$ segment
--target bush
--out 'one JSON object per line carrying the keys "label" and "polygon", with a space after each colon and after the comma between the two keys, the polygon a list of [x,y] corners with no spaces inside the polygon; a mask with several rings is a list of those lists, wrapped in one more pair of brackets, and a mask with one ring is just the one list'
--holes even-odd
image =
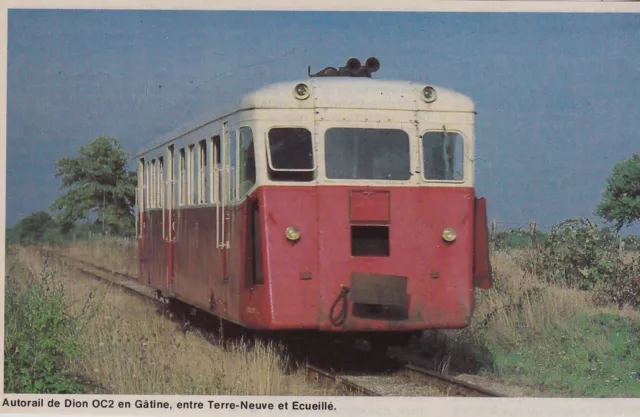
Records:
{"label": "bush", "polygon": [[4,358],[5,372],[4,376],[5,392],[18,393],[80,393],[84,390],[67,371],[67,361],[79,355],[79,346],[76,340],[79,333],[79,323],[69,312],[70,304],[64,299],[65,289],[64,283],[53,268],[46,266],[37,276],[22,265],[17,265],[6,279],[5,308],[5,335]]}
{"label": "bush", "polygon": [[626,303],[637,307],[640,303],[640,288],[635,279],[640,272],[640,263],[637,255],[630,253],[619,253],[619,239],[606,229],[601,229],[587,219],[581,218],[573,218],[553,226],[546,239],[539,243],[537,255],[524,267],[529,271],[537,274],[548,282],[576,287],[582,290],[594,290],[597,301],[601,303],[613,302],[620,307]]}
{"label": "bush", "polygon": [[531,246],[531,240],[529,232],[523,230],[518,228],[519,229],[512,229],[502,232],[497,233],[493,241],[493,245],[495,250],[501,250],[518,249],[527,248]]}

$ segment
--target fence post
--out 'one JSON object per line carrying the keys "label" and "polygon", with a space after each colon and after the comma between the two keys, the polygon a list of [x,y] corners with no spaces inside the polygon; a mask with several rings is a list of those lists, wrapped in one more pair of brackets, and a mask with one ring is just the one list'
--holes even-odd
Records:
{"label": "fence post", "polygon": [[497,229],[497,222],[495,218],[491,220],[491,226],[490,243],[490,247],[492,252],[495,251],[495,244]]}
{"label": "fence post", "polygon": [[536,235],[536,222],[535,220],[530,223],[530,236],[532,244],[533,249],[537,249]]}

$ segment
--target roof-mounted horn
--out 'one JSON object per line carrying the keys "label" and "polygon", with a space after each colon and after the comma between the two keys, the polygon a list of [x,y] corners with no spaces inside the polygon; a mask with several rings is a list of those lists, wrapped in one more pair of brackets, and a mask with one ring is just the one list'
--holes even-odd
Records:
{"label": "roof-mounted horn", "polygon": [[347,61],[346,65],[337,69],[334,67],[328,67],[314,74],[311,74],[310,65],[308,68],[308,77],[337,77],[341,76],[352,77],[371,77],[371,73],[378,71],[380,67],[380,63],[378,59],[374,57],[369,57],[364,66],[361,63],[357,58],[351,58]]}

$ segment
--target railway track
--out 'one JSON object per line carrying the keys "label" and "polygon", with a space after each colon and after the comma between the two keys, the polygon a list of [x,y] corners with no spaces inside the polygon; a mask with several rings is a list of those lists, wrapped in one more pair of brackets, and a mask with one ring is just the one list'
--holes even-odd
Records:
{"label": "railway track", "polygon": [[[398,364],[398,370],[387,375],[373,374],[348,375],[327,371],[312,364],[306,364],[307,377],[320,385],[338,387],[348,395],[373,396],[442,396],[489,397],[503,397],[507,395],[439,373],[420,365],[421,359],[396,352],[389,357]],[[102,280],[118,286],[126,292],[148,301],[163,302],[156,296],[156,292],[140,284],[134,277],[64,254],[52,249],[41,249],[42,253],[52,256],[57,257],[73,268],[96,279]]]}
{"label": "railway track", "polygon": [[353,395],[372,396],[383,396],[381,394],[338,375],[321,369],[315,366],[307,364],[306,367],[308,377],[321,385],[327,385],[327,383],[334,385],[339,385],[345,392]]}
{"label": "railway track", "polygon": [[423,368],[409,363],[405,365],[405,372],[409,378],[416,378],[427,381],[444,391],[450,396],[479,397],[505,397],[506,395],[497,392],[480,386],[456,379],[452,377]]}

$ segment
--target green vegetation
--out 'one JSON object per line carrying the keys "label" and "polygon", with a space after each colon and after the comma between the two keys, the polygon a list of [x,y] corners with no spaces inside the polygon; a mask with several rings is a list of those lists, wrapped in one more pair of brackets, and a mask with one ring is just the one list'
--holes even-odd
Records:
{"label": "green vegetation", "polygon": [[19,243],[24,244],[51,243],[59,243],[62,239],[59,224],[47,213],[43,211],[38,211],[22,219],[13,227],[7,230],[6,239],[9,244]]}
{"label": "green vegetation", "polygon": [[81,320],[70,313],[71,305],[65,298],[65,284],[56,271],[49,266],[36,273],[14,259],[15,253],[9,252],[7,258],[12,263],[6,279],[5,308],[4,382],[5,392],[18,393],[83,393],[83,387],[70,374],[68,366],[70,360],[78,356],[79,350],[77,339],[81,330]]}
{"label": "green vegetation", "polygon": [[537,395],[589,397],[640,397],[640,239],[636,236],[621,237],[619,231],[640,219],[640,157],[637,153],[631,159],[615,165],[596,213],[606,221],[614,223],[613,231],[583,218],[569,219],[551,227],[547,233],[537,232],[535,246],[528,230],[514,229],[497,233],[491,241],[494,275],[494,289],[477,292],[477,309],[469,328],[462,331],[441,332],[435,337],[428,337],[422,342],[430,345],[442,367],[470,372],[484,371],[504,381],[505,385],[534,389]]}
{"label": "green vegetation", "polygon": [[[532,245],[530,233],[529,231],[525,231],[520,228],[512,229],[496,233],[495,239],[492,240],[492,246],[494,250],[500,250],[521,249],[528,248]],[[543,241],[547,238],[547,234],[543,232],[536,232],[536,241],[539,243]]]}
{"label": "green vegetation", "polygon": [[620,162],[615,165],[607,181],[607,187],[602,196],[603,200],[597,207],[596,214],[607,221],[614,222],[617,233],[625,226],[629,226],[640,219],[640,153],[635,153],[631,158]]}
{"label": "green vegetation", "polygon": [[135,234],[134,226],[135,220],[133,213],[135,200],[136,173],[126,169],[128,156],[122,149],[117,139],[110,137],[98,137],[92,142],[80,148],[78,157],[61,158],[57,163],[57,176],[62,178],[62,188],[68,191],[56,199],[50,207],[56,215],[53,217],[45,211],[38,211],[26,217],[7,231],[6,240],[8,244],[59,244],[75,240],[82,240],[98,234],[107,234],[111,236],[127,237]]}
{"label": "green vegetation", "polygon": [[495,370],[505,377],[525,383],[550,389],[567,396],[590,397],[640,397],[640,321],[613,314],[583,314],[552,325],[542,335],[522,327],[518,336],[517,348],[502,345],[492,346],[495,356]]}
{"label": "green vegetation", "polygon": [[[45,266],[37,271],[14,259],[12,268],[7,269],[5,301],[5,392],[52,393],[75,393],[83,391],[83,386],[70,374],[69,363],[80,355],[80,346],[77,341],[81,333],[81,327],[87,318],[86,311],[74,314],[72,310],[74,306],[65,296],[66,287],[63,275],[45,262]],[[126,169],[128,156],[121,148],[117,140],[109,137],[100,137],[80,148],[78,156],[60,159],[56,176],[62,177],[62,188],[68,191],[53,202],[50,208],[56,212],[55,218],[44,211],[38,211],[22,219],[6,232],[7,245],[60,244],[78,239],[82,240],[101,232],[115,236],[127,236],[134,233],[133,209],[136,185],[136,174]],[[16,257],[9,245],[6,260]]]}
{"label": "green vegetation", "polygon": [[[635,307],[640,306],[640,286],[634,286],[636,277],[640,274],[640,257],[620,250],[620,241],[610,233],[605,232],[587,219],[576,218],[567,220],[553,227],[545,240],[538,245],[537,256],[524,266],[525,271],[541,276],[546,282],[560,284],[585,290],[602,291],[606,289],[615,292],[617,298],[608,300],[621,304],[629,304]],[[613,284],[617,288],[610,288]]]}
{"label": "green vegetation", "polygon": [[99,137],[92,142],[81,147],[77,157],[63,158],[57,162],[57,177],[62,177],[62,189],[69,190],[53,202],[51,209],[58,212],[57,217],[63,233],[67,234],[77,220],[89,220],[90,213],[96,215],[95,224],[103,227],[105,232],[117,236],[128,236],[134,233],[134,222],[133,209],[135,201],[135,193],[137,180],[136,173],[127,170],[128,155],[123,151],[117,139],[110,137]]}

